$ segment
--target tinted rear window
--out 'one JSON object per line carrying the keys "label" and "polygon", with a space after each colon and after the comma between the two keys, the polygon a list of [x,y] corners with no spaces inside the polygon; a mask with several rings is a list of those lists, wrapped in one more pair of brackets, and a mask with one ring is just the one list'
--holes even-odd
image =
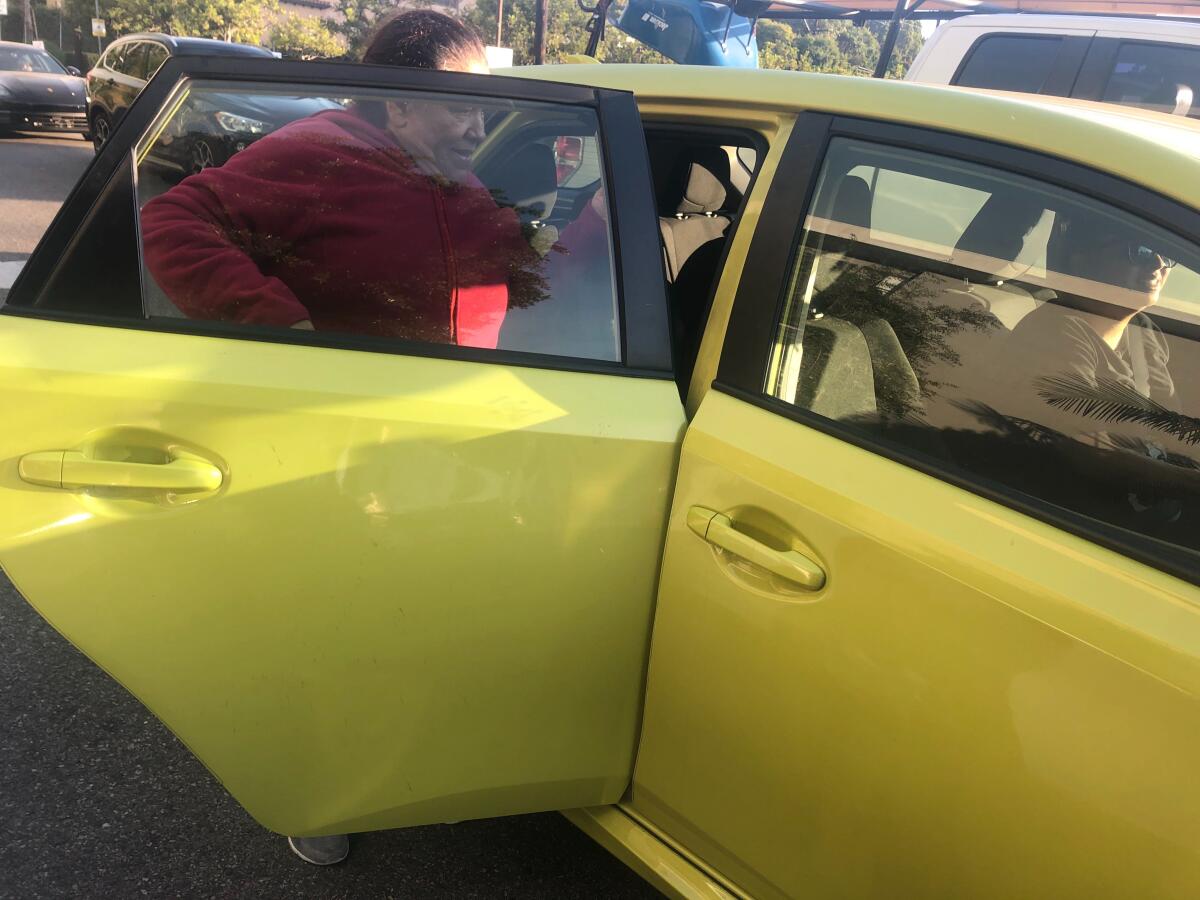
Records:
{"label": "tinted rear window", "polygon": [[963,86],[1032,93],[1041,91],[1052,68],[1063,39],[1055,36],[1024,37],[1018,36],[996,36],[983,39],[976,45],[954,82]]}
{"label": "tinted rear window", "polygon": [[1107,101],[1200,118],[1200,47],[1190,47],[1179,45],[1143,43],[1125,43],[1120,47],[1103,99]]}

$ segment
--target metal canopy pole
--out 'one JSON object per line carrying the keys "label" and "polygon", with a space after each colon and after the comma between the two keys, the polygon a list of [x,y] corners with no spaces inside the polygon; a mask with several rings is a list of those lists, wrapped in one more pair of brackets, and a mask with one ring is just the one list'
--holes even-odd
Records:
{"label": "metal canopy pole", "polygon": [[590,32],[588,43],[585,51],[586,55],[595,58],[605,35],[605,28],[608,10],[611,0],[600,0],[592,11],[593,15],[588,25]]}
{"label": "metal canopy pole", "polygon": [[907,0],[897,0],[883,45],[880,52],[880,56],[873,77],[878,78],[884,77],[890,64],[902,22],[908,13],[915,11],[925,0],[916,0],[911,7],[907,7]]}

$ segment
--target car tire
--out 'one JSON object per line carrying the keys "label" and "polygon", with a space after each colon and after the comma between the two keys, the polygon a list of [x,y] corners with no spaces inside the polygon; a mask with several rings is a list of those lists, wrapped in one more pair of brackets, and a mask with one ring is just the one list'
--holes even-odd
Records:
{"label": "car tire", "polygon": [[89,135],[96,153],[98,153],[111,134],[112,124],[108,115],[100,109],[92,113]]}

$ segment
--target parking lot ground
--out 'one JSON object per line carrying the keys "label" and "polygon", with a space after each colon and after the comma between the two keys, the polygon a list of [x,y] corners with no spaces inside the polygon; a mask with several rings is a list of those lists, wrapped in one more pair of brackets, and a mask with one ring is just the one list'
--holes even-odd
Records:
{"label": "parking lot ground", "polygon": [[[390,831],[355,837],[350,860],[327,870],[308,866],[292,856],[283,839],[260,828],[161,723],[37,616],[8,581],[0,574],[0,900],[52,898],[321,898],[325,900],[394,898],[653,898],[657,893],[556,813]],[[91,157],[91,147],[75,136],[0,139],[0,278],[16,272]]]}
{"label": "parking lot ground", "polygon": [[0,140],[0,304],[4,301],[11,284],[70,190],[93,157],[92,145],[77,135],[10,135]]}

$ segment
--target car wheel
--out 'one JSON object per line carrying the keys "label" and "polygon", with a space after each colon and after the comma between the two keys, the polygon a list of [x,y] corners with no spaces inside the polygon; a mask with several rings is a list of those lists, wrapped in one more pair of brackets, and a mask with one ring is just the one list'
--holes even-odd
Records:
{"label": "car wheel", "polygon": [[112,126],[109,117],[102,111],[96,111],[92,117],[91,129],[90,134],[95,151],[99,152],[101,148],[107,141],[111,133]]}
{"label": "car wheel", "polygon": [[202,138],[193,142],[190,152],[190,163],[189,170],[190,174],[197,174],[205,169],[216,165],[211,145]]}

